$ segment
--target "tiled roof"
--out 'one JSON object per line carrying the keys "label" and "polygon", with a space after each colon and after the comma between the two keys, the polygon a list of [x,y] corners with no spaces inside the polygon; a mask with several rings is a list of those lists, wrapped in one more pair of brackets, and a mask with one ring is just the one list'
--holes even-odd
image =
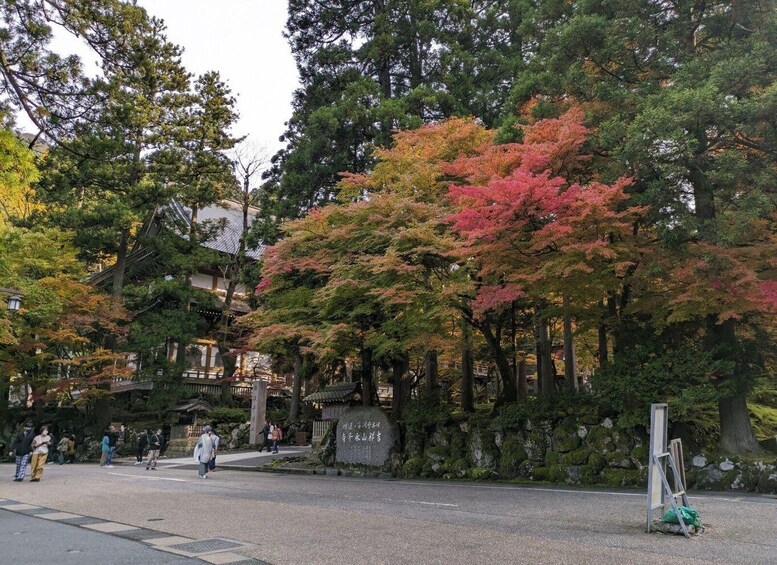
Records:
{"label": "tiled roof", "polygon": [[326,387],[322,390],[311,394],[302,399],[306,402],[327,403],[345,402],[351,399],[354,393],[359,392],[361,388],[361,383],[357,382],[353,383],[345,383],[333,385]]}
{"label": "tiled roof", "polygon": [[[239,243],[242,230],[242,210],[239,204],[229,201],[222,201],[221,203],[209,205],[200,209],[197,214],[198,222],[219,227],[212,238],[201,243],[203,246],[218,251],[230,254],[237,254],[239,247]],[[190,226],[191,210],[173,199],[164,209],[169,212],[180,231],[179,235],[186,238]],[[252,249],[248,249],[246,253],[249,258],[258,259],[262,253],[262,247]],[[249,213],[249,225],[257,215],[259,211],[255,208],[250,208]]]}
{"label": "tiled roof", "polygon": [[186,403],[176,406],[169,408],[168,411],[177,412],[192,412],[196,411],[211,412],[213,408],[210,403],[202,399],[193,399]]}

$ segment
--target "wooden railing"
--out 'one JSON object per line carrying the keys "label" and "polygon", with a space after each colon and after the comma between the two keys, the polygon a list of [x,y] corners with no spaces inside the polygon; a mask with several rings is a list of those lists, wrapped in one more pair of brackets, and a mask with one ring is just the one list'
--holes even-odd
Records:
{"label": "wooden railing", "polygon": [[332,425],[333,421],[329,420],[322,421],[313,421],[313,430],[312,435],[313,441],[320,440],[325,434]]}

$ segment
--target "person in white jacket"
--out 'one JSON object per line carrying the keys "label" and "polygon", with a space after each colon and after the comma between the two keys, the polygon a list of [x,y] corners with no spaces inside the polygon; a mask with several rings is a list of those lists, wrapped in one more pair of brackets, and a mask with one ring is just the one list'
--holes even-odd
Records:
{"label": "person in white jacket", "polygon": [[211,426],[207,425],[203,429],[203,433],[200,437],[196,446],[194,456],[196,461],[199,465],[199,478],[207,478],[208,469],[208,465],[211,459],[215,457],[215,443],[213,437]]}

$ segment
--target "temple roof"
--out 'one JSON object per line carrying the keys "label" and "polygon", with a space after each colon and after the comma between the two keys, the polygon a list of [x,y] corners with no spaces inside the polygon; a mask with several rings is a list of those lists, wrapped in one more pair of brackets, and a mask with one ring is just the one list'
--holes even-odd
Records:
{"label": "temple roof", "polygon": [[349,401],[355,393],[360,392],[362,383],[356,382],[354,383],[344,383],[333,385],[326,387],[320,391],[310,394],[302,400],[306,402],[325,403],[337,403]]}
{"label": "temple roof", "polygon": [[[243,230],[242,223],[242,209],[240,204],[225,200],[219,203],[206,206],[198,210],[197,219],[200,224],[211,224],[216,230],[213,237],[202,242],[203,246],[223,253],[234,254],[238,253],[240,238]],[[186,238],[191,224],[191,209],[172,199],[169,204],[164,207],[164,212],[168,213],[179,230],[179,236]],[[253,259],[258,259],[262,253],[262,247],[253,249],[247,249],[246,255]],[[259,214],[259,209],[252,206],[249,210],[249,227],[253,219]]]}
{"label": "temple roof", "polygon": [[211,404],[205,400],[197,398],[199,399],[193,399],[183,404],[169,408],[168,411],[173,412],[184,412],[188,413],[195,412],[202,412],[209,413],[214,409]]}

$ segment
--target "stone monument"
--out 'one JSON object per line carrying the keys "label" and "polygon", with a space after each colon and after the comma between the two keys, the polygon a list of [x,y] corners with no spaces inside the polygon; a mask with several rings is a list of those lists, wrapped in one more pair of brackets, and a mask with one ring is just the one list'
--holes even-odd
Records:
{"label": "stone monument", "polygon": [[252,385],[252,395],[249,438],[249,444],[253,445],[257,444],[266,419],[267,389],[267,382],[263,381],[254,381]]}
{"label": "stone monument", "polygon": [[340,417],[337,424],[336,449],[335,461],[339,463],[357,464],[375,467],[382,467],[388,462],[392,448],[399,442],[399,429],[380,408],[372,407],[360,407],[351,409]]}

